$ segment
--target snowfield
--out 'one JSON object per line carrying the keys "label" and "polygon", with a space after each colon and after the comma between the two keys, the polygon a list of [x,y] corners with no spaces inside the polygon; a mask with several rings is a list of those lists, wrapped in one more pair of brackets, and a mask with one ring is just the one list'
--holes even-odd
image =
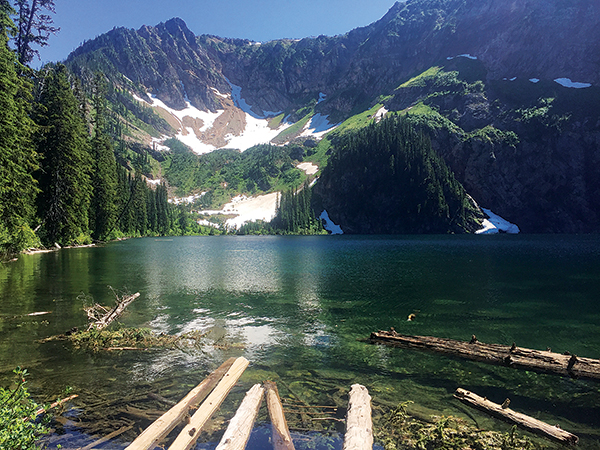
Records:
{"label": "snowfield", "polygon": [[[152,107],[161,109],[172,116],[172,125],[176,124],[178,130],[175,138],[189,147],[197,154],[205,154],[220,148],[234,148],[243,151],[256,145],[268,143],[292,124],[284,121],[275,129],[269,127],[269,118],[280,114],[276,112],[265,112],[265,117],[252,112],[251,106],[241,97],[241,88],[230,83],[232,94],[224,94],[213,88],[216,95],[231,102],[236,106],[229,107],[230,111],[223,109],[213,112],[199,110],[186,101],[187,107],[181,110],[172,109],[155,96],[148,94]],[[219,136],[227,129],[228,121],[231,116],[231,108],[241,110],[245,120],[245,127],[239,134],[233,123],[235,131],[222,136],[224,144],[218,146],[210,142],[215,136]],[[160,139],[153,139],[153,144],[159,151],[168,149],[163,144],[167,137]],[[191,121],[198,121],[202,121],[202,126],[195,130],[187,124]],[[148,104],[147,100],[134,95],[137,100]]]}
{"label": "snowfield", "polygon": [[501,217],[495,214],[489,209],[482,208],[482,210],[489,218],[484,220],[482,225],[482,229],[476,231],[476,234],[497,234],[500,232],[504,232],[508,234],[517,234],[521,231],[518,226],[509,222]]}
{"label": "snowfield", "polygon": [[316,165],[312,163],[308,162],[304,162],[297,165],[297,168],[304,171],[307,175],[313,175],[317,173],[319,169],[320,168]]}
{"label": "snowfield", "polygon": [[327,133],[331,131],[340,124],[331,124],[328,120],[328,115],[324,116],[317,112],[311,119],[300,136],[305,137],[314,137],[320,139]]}
{"label": "snowfield", "polygon": [[200,214],[215,215],[219,214],[228,215],[236,215],[236,217],[228,219],[225,223],[226,227],[230,229],[238,229],[244,224],[261,220],[269,223],[276,215],[279,192],[254,197],[240,196],[234,197],[230,203],[225,204],[221,210],[212,210],[200,211]]}
{"label": "snowfield", "polygon": [[590,83],[578,82],[574,82],[569,78],[558,78],[554,80],[554,81],[564,87],[570,88],[574,88],[578,89],[591,87],[593,85]]}
{"label": "snowfield", "polygon": [[339,235],[343,234],[343,231],[341,227],[333,222],[330,218],[327,211],[325,210],[324,210],[319,217],[324,223],[323,227],[333,235]]}

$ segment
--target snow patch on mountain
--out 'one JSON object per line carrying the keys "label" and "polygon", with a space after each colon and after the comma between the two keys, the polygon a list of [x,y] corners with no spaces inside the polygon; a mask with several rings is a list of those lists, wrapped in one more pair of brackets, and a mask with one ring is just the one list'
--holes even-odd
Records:
{"label": "snow patch on mountain", "polygon": [[501,232],[509,234],[518,234],[520,230],[518,226],[509,222],[501,217],[492,212],[491,210],[482,208],[482,210],[488,217],[488,219],[484,219],[481,229],[476,231],[476,234],[497,234]]}
{"label": "snow patch on mountain", "polygon": [[333,222],[330,218],[327,211],[325,210],[324,210],[319,217],[323,222],[323,227],[333,235],[339,234],[339,235],[343,234],[343,231],[341,227]]}
{"label": "snow patch on mountain", "polygon": [[[241,88],[232,85],[232,95],[220,93],[217,89],[213,89],[216,95],[227,99],[232,98],[234,104],[244,112],[246,125],[240,135],[228,134],[223,137],[225,144],[219,147],[203,141],[201,135],[205,133],[209,135],[216,121],[226,112],[224,109],[214,112],[198,110],[188,102],[186,108],[179,110],[172,109],[155,96],[149,94],[152,107],[160,108],[170,114],[177,121],[179,128],[175,138],[191,148],[194,153],[203,154],[211,152],[219,148],[235,148],[243,151],[256,145],[268,143],[284,130],[293,124],[283,121],[278,128],[274,129],[269,126],[269,119],[261,117],[251,111],[251,107],[241,98]],[[202,120],[202,126],[197,130],[184,125],[184,118]],[[162,144],[169,137],[165,137],[161,140],[153,139],[153,145],[160,150],[168,149]],[[147,103],[147,101],[139,97],[135,96],[138,101]],[[269,111],[268,115],[277,115],[277,113]]]}
{"label": "snow patch on mountain", "polygon": [[473,56],[467,53],[466,54],[462,54],[455,56],[451,57],[447,57],[447,60],[451,60],[455,58],[464,57],[470,59],[475,60],[479,59],[475,56]]}
{"label": "snow patch on mountain", "polygon": [[591,87],[592,85],[591,83],[579,82],[574,82],[569,78],[558,78],[554,80],[554,81],[564,87],[570,88],[574,88],[578,89]]}
{"label": "snow patch on mountain", "polygon": [[235,217],[229,219],[225,222],[225,226],[230,229],[238,229],[244,224],[260,220],[268,222],[274,218],[276,213],[279,193],[276,192],[268,194],[254,197],[249,197],[242,195],[235,197],[228,203],[224,205],[222,209],[217,211],[213,210],[200,211],[200,214],[213,215],[221,214],[224,215],[235,215]]}
{"label": "snow patch on mountain", "polygon": [[319,169],[320,168],[316,165],[310,162],[303,162],[295,166],[299,169],[302,170],[308,175],[313,175],[317,173]]}
{"label": "snow patch on mountain", "polygon": [[255,145],[268,143],[280,133],[292,124],[285,123],[276,129],[269,128],[269,123],[267,119],[258,119],[246,112],[246,127],[241,136],[228,135],[224,138],[228,141],[227,148],[235,148],[243,151]]}
{"label": "snow patch on mountain", "polygon": [[306,137],[314,137],[320,139],[327,133],[331,131],[340,124],[331,124],[328,119],[329,115],[323,115],[317,112],[311,119],[305,128],[301,135],[301,136]]}

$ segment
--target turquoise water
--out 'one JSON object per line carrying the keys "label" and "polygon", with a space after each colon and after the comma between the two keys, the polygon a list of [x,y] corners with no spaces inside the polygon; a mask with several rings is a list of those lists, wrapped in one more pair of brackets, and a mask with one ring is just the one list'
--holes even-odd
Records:
{"label": "turquoise water", "polygon": [[[360,341],[373,331],[394,326],[399,333],[444,337],[467,340],[475,333],[480,341],[522,346],[600,358],[600,236],[497,236],[354,237],[342,236],[296,237],[196,237],[134,239],[96,247],[25,256],[0,267],[0,378],[7,381],[16,365],[29,368],[33,393],[52,396],[69,386],[84,399],[116,392],[124,396],[167,378],[181,380],[182,388],[194,385],[229,356],[245,356],[252,364],[232,394],[233,403],[255,382],[274,377],[284,397],[289,389],[309,404],[339,404],[355,381],[368,386],[376,409],[409,400],[416,415],[455,414],[475,422],[483,428],[506,430],[506,426],[467,409],[451,397],[457,387],[467,388],[500,404],[508,396],[514,409],[561,426],[581,436],[581,448],[600,448],[600,384],[502,368],[417,352],[369,345]],[[125,326],[148,327],[158,332],[179,333],[194,330],[210,331],[204,348],[93,354],[74,350],[62,342],[41,343],[37,340],[87,323],[82,307],[92,301],[109,305],[114,297],[108,285],[116,290],[142,293],[121,321]],[[406,321],[410,313],[416,313],[416,321]],[[40,316],[25,316],[35,312],[51,312]]]}

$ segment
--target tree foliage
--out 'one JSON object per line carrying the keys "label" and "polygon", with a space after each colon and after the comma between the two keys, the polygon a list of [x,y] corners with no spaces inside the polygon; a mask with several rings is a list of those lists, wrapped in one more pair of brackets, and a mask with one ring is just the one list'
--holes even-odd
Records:
{"label": "tree foliage", "polygon": [[10,7],[5,3],[0,3],[0,253],[11,253],[36,244],[36,239],[29,225],[34,218],[34,200],[38,190],[33,174],[38,166],[38,157],[33,144],[32,138],[36,128],[30,116],[31,85],[27,79],[18,76],[20,66],[14,53],[8,47],[9,33],[15,28],[9,17]]}
{"label": "tree foliage", "polygon": [[344,229],[354,233],[380,234],[470,232],[478,228],[476,210],[464,189],[444,162],[433,150],[428,137],[414,130],[405,118],[393,117],[341,138],[318,184],[320,200],[331,216],[344,224]]}
{"label": "tree foliage", "polygon": [[59,65],[54,68],[48,68],[38,83],[39,102],[36,107],[35,118],[41,129],[37,137],[37,147],[42,159],[39,181],[42,192],[38,200],[39,214],[43,221],[43,238],[48,243],[56,242],[62,245],[79,244],[89,242],[89,219],[88,215],[92,193],[91,174],[92,162],[89,152],[86,125],[82,116],[80,105],[74,94],[70,83],[69,74],[65,66]]}
{"label": "tree foliage", "polygon": [[36,55],[39,57],[39,52],[34,46],[46,46],[49,36],[59,31],[59,28],[53,26],[53,22],[51,14],[55,14],[55,9],[54,0],[15,0],[15,4],[17,11],[17,22],[18,32],[16,38],[15,44],[19,61],[24,65],[30,63]]}

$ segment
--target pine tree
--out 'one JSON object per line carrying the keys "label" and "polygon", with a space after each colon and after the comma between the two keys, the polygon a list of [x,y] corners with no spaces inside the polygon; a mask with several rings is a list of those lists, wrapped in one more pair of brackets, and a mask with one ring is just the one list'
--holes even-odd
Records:
{"label": "pine tree", "polygon": [[115,228],[117,217],[117,165],[114,154],[112,142],[106,131],[107,113],[105,94],[106,90],[104,76],[98,73],[94,79],[92,100],[94,111],[94,129],[91,144],[91,152],[93,167],[92,175],[93,195],[91,203],[90,228],[95,239],[105,239],[109,238],[108,234]]}
{"label": "pine tree", "polygon": [[24,66],[32,61],[35,56],[39,56],[39,51],[33,48],[32,45],[46,46],[50,34],[54,34],[59,31],[59,28],[53,26],[52,18],[49,13],[55,13],[55,9],[54,0],[15,0],[17,11],[17,20],[18,30],[15,45],[17,51],[18,59]]}
{"label": "pine tree", "polygon": [[88,135],[85,123],[80,112],[80,106],[72,91],[66,67],[61,64],[44,71],[38,86],[39,99],[34,116],[41,129],[38,139],[38,151],[43,156],[42,169],[39,179],[42,192],[38,202],[39,214],[43,221],[43,238],[48,243],[56,242],[62,245],[89,242],[89,222],[88,217],[92,187],[90,178],[91,162],[88,147]]}
{"label": "pine tree", "polygon": [[36,126],[29,117],[31,84],[24,78],[18,76],[19,68],[15,53],[8,48],[9,33],[14,32],[14,26],[9,16],[11,11],[7,2],[0,2],[0,252],[16,253],[29,245],[33,245],[36,239],[29,226],[34,217],[34,201],[38,189],[33,174],[38,164],[38,157],[32,141],[32,134]]}

